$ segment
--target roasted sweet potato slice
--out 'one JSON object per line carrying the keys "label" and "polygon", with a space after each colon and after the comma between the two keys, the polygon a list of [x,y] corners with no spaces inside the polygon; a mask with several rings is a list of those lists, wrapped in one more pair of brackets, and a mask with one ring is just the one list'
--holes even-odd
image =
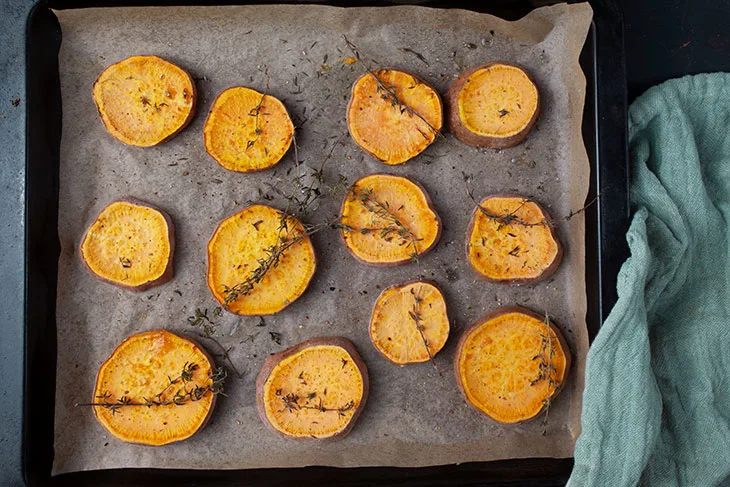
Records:
{"label": "roasted sweet potato slice", "polygon": [[164,330],[156,330],[133,335],[124,340],[101,366],[98,373],[92,402],[97,420],[111,434],[122,441],[157,446],[187,439],[205,426],[213,410],[220,385],[214,363],[210,356],[194,342]]}
{"label": "roasted sweet potato slice", "polygon": [[204,137],[206,150],[221,166],[232,171],[243,172],[251,172],[264,170],[278,163],[288,150],[293,140],[294,126],[285,107],[281,101],[274,97],[246,87],[235,87],[226,90],[220,94],[214,102],[204,127]]}
{"label": "roasted sweet potato slice", "polygon": [[385,174],[373,174],[361,178],[355,182],[348,192],[341,209],[341,230],[343,240],[347,248],[357,259],[366,264],[386,266],[403,264],[413,261],[433,248],[439,240],[442,226],[441,221],[426,191],[419,183],[404,177]]}
{"label": "roasted sweet potato slice", "polygon": [[525,138],[537,119],[540,108],[540,99],[538,90],[531,76],[522,67],[497,61],[479,66],[462,74],[453,82],[446,95],[448,114],[449,129],[458,139],[467,144],[479,147],[496,148],[507,148],[518,144]]}
{"label": "roasted sweet potato slice", "polygon": [[482,277],[492,282],[512,284],[523,284],[535,282],[547,278],[556,271],[562,260],[563,250],[552,225],[550,217],[544,208],[537,203],[519,195],[497,195],[485,198],[475,210],[467,231],[467,255],[472,268]]}
{"label": "roasted sweet potato slice", "polygon": [[372,73],[367,73],[359,78],[353,86],[347,113],[347,120],[349,132],[357,144],[374,157],[386,164],[393,165],[404,163],[422,152],[434,141],[443,123],[443,109],[440,97],[433,88],[412,74],[394,69],[382,69]]}
{"label": "roasted sweet potato slice", "polygon": [[135,291],[142,291],[169,281],[173,276],[173,258],[175,243],[173,223],[168,214],[152,205],[133,198],[126,198],[112,203],[103,209],[85,233],[80,246],[80,257],[86,268],[96,277],[104,281]]}
{"label": "roasted sweet potato slice", "polygon": [[345,338],[331,337],[310,339],[284,351],[272,355],[267,358],[256,382],[258,412],[262,421],[275,433],[297,440],[319,442],[344,437],[350,432],[366,403],[369,387],[368,371],[353,344]]}
{"label": "roasted sweet potato slice", "polygon": [[386,288],[379,296],[373,310],[370,325],[370,337],[373,344],[387,359],[396,364],[425,362],[437,354],[445,344],[449,334],[449,321],[443,294],[435,282],[427,281],[411,281]]}
{"label": "roasted sweet potato slice", "polygon": [[571,362],[570,351],[560,331],[552,321],[529,310],[515,306],[498,309],[481,318],[463,334],[458,344],[454,363],[457,383],[469,404],[495,420],[504,423],[514,423],[528,420],[538,415],[560,391],[566,380]]}
{"label": "roasted sweet potato slice", "polygon": [[93,85],[93,97],[106,129],[116,138],[126,144],[145,147],[157,145],[170,139],[186,126],[194,117],[196,102],[196,90],[194,81],[185,70],[157,56],[132,56],[106,68]]}
{"label": "roasted sweet potato slice", "polygon": [[279,210],[263,205],[252,205],[231,216],[219,224],[208,244],[208,266],[207,283],[214,297],[231,311],[243,315],[265,315],[279,312],[302,295],[308,286],[315,272],[316,262],[314,247],[299,221],[292,216],[286,217],[286,225],[282,226],[284,213]]}

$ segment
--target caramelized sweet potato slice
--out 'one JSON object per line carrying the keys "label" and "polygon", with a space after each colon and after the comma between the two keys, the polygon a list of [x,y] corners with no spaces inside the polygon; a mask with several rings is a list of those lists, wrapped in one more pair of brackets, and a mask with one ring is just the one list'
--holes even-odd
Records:
{"label": "caramelized sweet potato slice", "polygon": [[[230,311],[243,315],[265,315],[277,313],[301,296],[308,286],[315,272],[316,262],[314,248],[301,223],[289,215],[285,229],[281,226],[283,215],[282,211],[263,205],[252,205],[231,216],[219,224],[208,244],[208,264],[207,283],[214,297]],[[274,251],[279,255],[275,263],[271,258]],[[261,262],[270,262],[266,266]]]}
{"label": "caramelized sweet potato slice", "polygon": [[226,90],[220,94],[214,102],[204,127],[204,138],[206,150],[221,166],[232,171],[243,172],[251,172],[264,170],[278,163],[288,150],[293,140],[294,126],[283,103],[273,96],[245,87],[235,87]]}
{"label": "caramelized sweet potato slice", "polygon": [[479,147],[498,148],[507,148],[518,144],[525,138],[537,119],[540,107],[540,99],[538,90],[531,76],[522,67],[502,62],[481,65],[460,75],[449,88],[446,97],[448,108],[449,129],[458,139],[467,144]]}
{"label": "caramelized sweet potato slice", "polygon": [[[97,420],[111,434],[122,441],[157,446],[187,439],[205,426],[213,410],[217,395],[209,388],[213,385],[214,363],[210,356],[194,342],[164,330],[156,330],[133,335],[124,340],[101,366],[98,373],[92,402]],[[117,407],[102,407],[103,404],[119,405]],[[193,399],[185,395],[193,391]]]}
{"label": "caramelized sweet potato slice", "polygon": [[302,441],[322,442],[346,436],[353,427],[367,400],[369,385],[368,371],[353,344],[345,338],[332,337],[311,339],[268,357],[256,381],[258,413],[261,419],[269,429],[282,436]]}
{"label": "caramelized sweet potato slice", "polygon": [[[392,69],[382,69],[371,74],[367,73],[359,78],[353,86],[347,113],[347,120],[349,132],[357,144],[374,157],[386,164],[393,165],[404,163],[422,152],[434,141],[443,123],[443,110],[440,96],[433,88],[412,74]],[[391,93],[395,93],[395,99]]]}
{"label": "caramelized sweet potato slice", "polygon": [[374,345],[387,359],[396,364],[401,364],[424,362],[436,355],[446,343],[450,327],[443,295],[436,283],[429,281],[411,281],[386,288],[380,295],[374,307],[370,324],[370,338]]}
{"label": "caramelized sweet potato slice", "polygon": [[157,145],[170,139],[186,126],[194,117],[196,102],[196,90],[194,81],[185,70],[157,56],[132,56],[106,68],[93,85],[93,97],[106,129],[116,138],[122,142],[131,145],[145,147]]}
{"label": "caramelized sweet potato slice", "polygon": [[112,203],[104,208],[87,230],[80,245],[80,257],[88,271],[101,280],[135,291],[143,291],[166,282],[173,278],[174,229],[171,219],[167,213],[147,203],[131,198],[127,198]]}
{"label": "caramelized sweet potato slice", "polygon": [[563,250],[552,226],[550,216],[538,203],[518,195],[498,195],[485,198],[475,210],[467,231],[467,255],[472,268],[482,277],[492,282],[512,284],[525,284],[545,279],[556,271],[562,260]]}
{"label": "caramelized sweet potato slice", "polygon": [[454,363],[457,382],[468,403],[479,411],[502,423],[515,423],[531,419],[540,413],[546,404],[558,394],[566,380],[571,362],[570,351],[559,329],[549,320],[529,310],[516,306],[498,309],[481,318],[463,334],[458,344]]}
{"label": "caramelized sweet potato slice", "polygon": [[421,185],[410,179],[399,176],[384,174],[373,174],[361,178],[355,182],[348,192],[341,209],[342,238],[347,248],[357,259],[366,264],[386,266],[408,263],[431,250],[439,240],[442,226],[440,218],[432,204],[429,196]]}

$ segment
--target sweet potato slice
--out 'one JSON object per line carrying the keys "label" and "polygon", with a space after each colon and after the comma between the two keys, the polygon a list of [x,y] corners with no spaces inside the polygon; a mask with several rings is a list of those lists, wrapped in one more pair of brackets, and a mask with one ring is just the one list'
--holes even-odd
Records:
{"label": "sweet potato slice", "polygon": [[460,75],[453,83],[446,94],[449,129],[458,139],[467,144],[479,147],[496,148],[507,148],[519,144],[527,135],[537,119],[540,108],[540,99],[538,90],[531,76],[522,67],[502,62],[496,62],[479,66]]}
{"label": "sweet potato slice", "polygon": [[279,312],[302,295],[308,286],[315,272],[316,260],[314,248],[301,223],[290,215],[286,220],[286,228],[282,226],[283,212],[264,205],[252,205],[231,216],[219,224],[208,244],[208,264],[207,283],[214,297],[230,311],[243,315],[266,315]]}
{"label": "sweet potato slice", "polygon": [[440,97],[433,88],[412,74],[394,69],[381,69],[372,74],[367,73],[359,78],[353,86],[347,113],[347,121],[349,132],[357,144],[374,157],[386,164],[393,165],[404,163],[422,152],[434,141],[443,123],[443,109]]}
{"label": "sweet potato slice", "polygon": [[519,195],[499,195],[486,197],[475,210],[467,231],[467,255],[472,268],[487,281],[510,284],[526,284],[545,279],[556,271],[562,260],[563,250],[552,225],[550,217],[544,208],[537,203]]}
{"label": "sweet potato slice", "polygon": [[80,245],[80,257],[86,268],[96,277],[102,280],[133,291],[142,291],[169,281],[173,276],[173,258],[175,243],[173,223],[169,215],[164,211],[149,204],[133,198],[126,198],[112,203],[102,210],[95,220],[87,230]]}
{"label": "sweet potato slice", "polygon": [[131,145],[145,147],[157,145],[170,139],[186,126],[194,116],[196,104],[196,90],[194,81],[185,70],[157,56],[132,56],[106,68],[93,85],[93,97],[106,129],[116,138],[122,142]]}
{"label": "sweet potato slice", "polygon": [[348,192],[341,209],[342,238],[348,250],[360,261],[367,264],[385,266],[397,265],[412,262],[432,249],[439,240],[442,227],[441,220],[435,209],[427,192],[419,183],[404,177],[385,174],[373,174],[361,178],[355,182]]}
{"label": "sweet potato slice", "polygon": [[226,90],[219,95],[214,102],[204,127],[204,138],[206,150],[221,166],[232,171],[243,172],[251,172],[264,170],[278,163],[291,146],[294,133],[294,126],[285,107],[281,101],[274,97],[246,87],[235,87]]}
{"label": "sweet potato slice", "polygon": [[211,357],[195,343],[165,330],[156,330],[133,335],[124,340],[101,366],[98,373],[92,402],[97,420],[111,434],[122,441],[157,446],[187,439],[205,426],[213,410],[216,401],[215,384],[215,366]]}
{"label": "sweet potato slice", "polygon": [[379,296],[374,307],[370,324],[370,338],[376,349],[392,362],[399,365],[427,361],[437,354],[445,344],[448,337],[450,326],[443,294],[435,282],[427,281],[412,281],[387,287]]}
{"label": "sweet potato slice", "polygon": [[504,423],[514,423],[528,420],[538,415],[557,395],[566,381],[571,362],[570,351],[560,331],[551,320],[524,308],[513,306],[496,310],[482,317],[462,335],[458,344],[454,363],[457,383],[469,404],[494,420]]}
{"label": "sweet potato slice", "polygon": [[331,337],[311,339],[268,357],[256,381],[258,413],[261,419],[268,428],[279,435],[301,441],[321,442],[344,437],[350,432],[365,405],[369,389],[369,380],[367,368],[352,343],[345,338]]}

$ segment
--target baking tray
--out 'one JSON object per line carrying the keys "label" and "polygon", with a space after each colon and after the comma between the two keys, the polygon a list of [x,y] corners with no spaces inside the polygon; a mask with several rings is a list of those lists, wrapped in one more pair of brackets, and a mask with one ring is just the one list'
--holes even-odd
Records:
{"label": "baking tray", "polygon": [[[299,485],[400,485],[508,485],[541,486],[564,485],[571,471],[572,459],[533,458],[418,468],[371,467],[349,468],[318,467],[242,470],[135,469],[99,470],[51,476],[56,362],[56,328],[55,305],[60,247],[57,231],[58,219],[58,178],[61,129],[61,98],[58,68],[58,53],[61,41],[60,27],[52,9],[117,6],[234,4],[243,2],[191,0],[80,0],[44,0],[35,5],[28,19],[27,32],[26,220],[25,277],[25,368],[22,455],[23,476],[28,485]],[[600,198],[586,210],[586,290],[588,301],[587,322],[590,338],[594,337],[616,300],[616,283],[619,267],[629,254],[624,236],[629,220],[628,189],[628,159],[626,125],[626,88],[622,17],[616,0],[591,0],[595,15],[579,60],[588,81],[583,121],[583,136],[591,166],[591,180],[587,202],[600,193]],[[467,8],[514,20],[535,8],[556,2],[535,0],[491,0],[487,6],[474,7],[466,0],[452,2],[434,1],[274,1],[244,3],[322,3],[339,6],[382,6],[406,3],[441,8]]]}

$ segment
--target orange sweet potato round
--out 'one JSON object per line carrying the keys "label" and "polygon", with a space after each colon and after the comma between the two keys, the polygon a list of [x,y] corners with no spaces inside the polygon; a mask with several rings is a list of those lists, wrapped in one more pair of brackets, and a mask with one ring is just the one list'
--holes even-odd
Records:
{"label": "orange sweet potato round", "polygon": [[441,235],[442,223],[425,189],[418,183],[406,177],[379,173],[362,177],[353,184],[344,200],[341,210],[342,237],[347,249],[360,261],[367,264],[379,266],[389,266],[409,263],[430,251],[437,243]]}
{"label": "orange sweet potato round", "polygon": [[437,354],[447,341],[450,327],[443,293],[435,282],[423,280],[417,280],[391,286],[385,289],[378,298],[374,307],[370,323],[370,338],[376,349],[392,362],[396,364],[418,363],[427,361]]}
{"label": "orange sweet potato round", "polygon": [[496,148],[507,148],[519,144],[527,135],[537,119],[540,109],[540,99],[538,90],[531,76],[522,67],[500,61],[482,65],[461,74],[451,85],[446,96],[449,129],[456,138],[467,144],[479,147]]}
{"label": "orange sweet potato round", "polygon": [[103,209],[87,230],[81,241],[79,254],[86,269],[93,275],[103,281],[134,291],[143,291],[171,280],[173,276],[173,257],[175,245],[174,227],[170,216],[162,210],[148,203],[132,198],[126,198],[114,202]]}
{"label": "orange sweet potato round", "polygon": [[169,140],[185,127],[192,119],[195,113],[196,101],[196,90],[194,81],[185,70],[157,56],[132,56],[108,67],[100,74],[93,87],[93,97],[106,129],[116,138],[126,144],[144,147],[154,146]]}
{"label": "orange sweet potato round", "polygon": [[269,356],[257,378],[256,387],[257,406],[260,418],[269,429],[279,435],[301,441],[322,442],[346,436],[351,430],[365,405],[369,389],[369,378],[367,368],[354,346],[349,340],[339,337],[310,339],[284,351]]}
{"label": "orange sweet potato round", "polygon": [[475,324],[464,332],[458,343],[454,363],[457,384],[470,405],[495,420],[504,423],[516,423],[534,418],[544,409],[546,402],[554,399],[565,383],[571,363],[570,351],[559,329],[543,316],[521,307],[513,306],[496,310],[477,320]]}
{"label": "orange sweet potato round", "polygon": [[[227,218],[219,224],[208,244],[208,264],[207,283],[214,297],[230,311],[242,315],[265,315],[277,313],[300,297],[308,286],[316,270],[316,258],[314,248],[301,223],[295,217],[287,216],[286,229],[282,227],[283,212],[264,205],[252,205]],[[279,249],[279,257],[276,262],[265,267],[266,271],[261,274],[262,262],[269,260],[274,249]],[[234,295],[226,291],[232,289],[242,290]],[[250,289],[241,283],[251,283]],[[257,274],[261,278],[252,280]]]}
{"label": "orange sweet potato round", "polygon": [[[158,446],[187,439],[205,426],[215,406],[216,396],[208,387],[212,385],[215,366],[211,357],[193,341],[164,330],[156,330],[133,335],[124,340],[101,366],[98,372],[92,403],[97,405],[93,409],[98,422],[113,436],[126,442]],[[197,388],[202,392],[194,401],[184,395]],[[100,404],[120,404],[126,402],[130,404],[119,408],[101,407]],[[174,397],[178,393],[178,404],[174,404]],[[159,404],[146,405],[148,400]],[[183,376],[183,371],[189,372],[190,376]]]}
{"label": "orange sweet potato round", "polygon": [[532,283],[548,278],[557,270],[562,260],[563,250],[552,225],[550,216],[542,206],[535,202],[519,195],[508,194],[489,196],[482,200],[474,212],[467,231],[466,244],[467,257],[472,268],[483,278],[491,282],[510,284],[525,284]]}
{"label": "orange sweet potato round", "polygon": [[[401,164],[421,153],[434,141],[443,124],[443,109],[440,97],[436,90],[415,76],[406,72],[388,68],[365,74],[354,83],[347,112],[348,130],[357,144],[374,157],[386,164],[392,165]],[[397,99],[392,98],[394,92]]]}
{"label": "orange sweet potato round", "polygon": [[291,146],[294,134],[294,126],[285,107],[281,101],[274,97],[246,87],[235,87],[223,91],[214,102],[204,126],[204,139],[206,150],[221,166],[232,171],[243,172],[251,172],[264,170],[278,163]]}

